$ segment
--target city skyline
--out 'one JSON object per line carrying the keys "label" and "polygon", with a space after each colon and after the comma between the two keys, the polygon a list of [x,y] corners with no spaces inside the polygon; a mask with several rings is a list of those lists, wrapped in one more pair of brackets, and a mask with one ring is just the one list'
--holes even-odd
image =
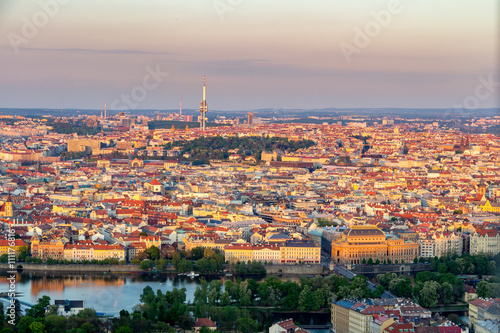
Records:
{"label": "city skyline", "polygon": [[[138,5],[131,1],[88,2],[84,4],[60,0],[23,2],[5,1],[0,4],[0,55],[3,60],[0,64],[0,107],[15,108],[78,108],[99,109],[106,100],[110,110],[125,108],[118,102],[123,94],[138,96],[130,109],[176,109],[182,97],[185,109],[197,109],[201,94],[200,81],[203,75],[207,76],[210,108],[216,110],[237,110],[267,108],[380,108],[387,107],[410,108],[451,108],[475,94],[476,88],[484,82],[495,82],[488,98],[480,99],[475,108],[498,107],[498,42],[498,7],[495,1],[433,3],[426,1],[317,2],[314,6],[297,1],[277,1],[267,6],[261,1],[210,1],[193,8],[178,0],[167,3],[147,1]],[[157,80],[148,81],[148,88],[143,86],[147,75]],[[27,34],[29,24],[36,26],[34,32]],[[146,94],[140,95],[137,87],[142,87]]]}

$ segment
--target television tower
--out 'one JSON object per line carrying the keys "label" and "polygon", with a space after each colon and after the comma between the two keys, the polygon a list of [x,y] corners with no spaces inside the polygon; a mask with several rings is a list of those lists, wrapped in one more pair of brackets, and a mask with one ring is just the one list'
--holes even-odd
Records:
{"label": "television tower", "polygon": [[205,78],[205,74],[204,76],[203,95],[203,99],[201,100],[200,107],[200,129],[204,131],[206,126],[206,114],[208,110],[207,111],[206,95]]}

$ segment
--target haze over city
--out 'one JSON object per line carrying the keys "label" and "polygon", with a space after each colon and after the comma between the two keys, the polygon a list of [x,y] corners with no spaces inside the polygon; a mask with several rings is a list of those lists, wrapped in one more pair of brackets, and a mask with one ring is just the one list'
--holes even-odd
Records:
{"label": "haze over city", "polygon": [[[467,1],[397,1],[393,3],[386,1],[225,1],[220,0],[192,2],[180,1],[61,1],[45,23],[40,13],[46,11],[39,1],[7,1],[0,2],[0,108],[77,108],[100,109],[105,101],[109,103],[141,84],[150,67],[169,74],[134,107],[141,109],[175,109],[182,97],[184,107],[193,109],[199,106],[203,76],[207,75],[207,97],[209,109],[232,110],[263,108],[392,107],[415,108],[450,108],[475,92],[480,77],[498,79],[498,2],[491,0]],[[482,108],[499,107],[498,98],[492,95],[476,106]],[[366,31],[374,22],[378,24],[363,43],[355,43],[359,31]],[[40,20],[36,33],[26,35],[26,21],[35,24],[36,17]],[[346,56],[346,45],[357,48],[356,52]],[[389,17],[380,16],[382,12],[389,12]]]}

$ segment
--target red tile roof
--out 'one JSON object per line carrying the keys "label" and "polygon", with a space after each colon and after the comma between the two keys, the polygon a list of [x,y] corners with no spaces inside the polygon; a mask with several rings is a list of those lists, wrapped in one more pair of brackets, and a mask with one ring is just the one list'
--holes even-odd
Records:
{"label": "red tile roof", "polygon": [[210,327],[216,327],[215,323],[209,318],[197,318],[199,319],[195,322],[194,327],[201,327],[205,326]]}
{"label": "red tile roof", "polygon": [[161,184],[156,178],[152,180],[151,180],[149,184],[152,185],[161,185]]}

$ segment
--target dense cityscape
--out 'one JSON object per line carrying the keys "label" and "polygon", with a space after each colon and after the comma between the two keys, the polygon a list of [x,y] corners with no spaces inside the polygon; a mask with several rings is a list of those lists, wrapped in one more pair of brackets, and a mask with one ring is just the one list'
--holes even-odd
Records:
{"label": "dense cityscape", "polygon": [[0,333],[500,333],[500,131],[499,0],[450,1],[368,0],[359,1],[243,0],[85,0],[0,0]]}
{"label": "dense cityscape", "polygon": [[[253,332],[268,329],[272,332],[297,332],[325,328],[337,333],[360,332],[496,332],[500,317],[500,195],[500,140],[496,134],[469,134],[428,119],[403,120],[399,117],[362,117],[347,115],[317,123],[282,123],[249,114],[245,117],[218,117],[205,128],[193,126],[192,115],[156,113],[153,117],[106,111],[99,116],[2,116],[1,195],[0,215],[6,239],[0,241],[2,267],[9,267],[9,230],[15,230],[17,274],[71,271],[75,274],[177,275],[200,281],[193,295],[186,296],[186,289],[174,289],[162,294],[146,286],[130,311],[124,309],[117,315],[106,314],[106,309],[93,309],[92,300],[54,300],[40,294],[37,303],[18,303],[18,326],[34,333],[39,322],[49,332],[70,331],[87,324],[88,332],[102,329],[121,332],[144,330],[163,331],[186,329]],[[331,322],[314,325],[271,316],[274,310],[302,313],[331,313]],[[464,125],[479,127],[486,132],[500,121],[500,117],[469,119]]]}

